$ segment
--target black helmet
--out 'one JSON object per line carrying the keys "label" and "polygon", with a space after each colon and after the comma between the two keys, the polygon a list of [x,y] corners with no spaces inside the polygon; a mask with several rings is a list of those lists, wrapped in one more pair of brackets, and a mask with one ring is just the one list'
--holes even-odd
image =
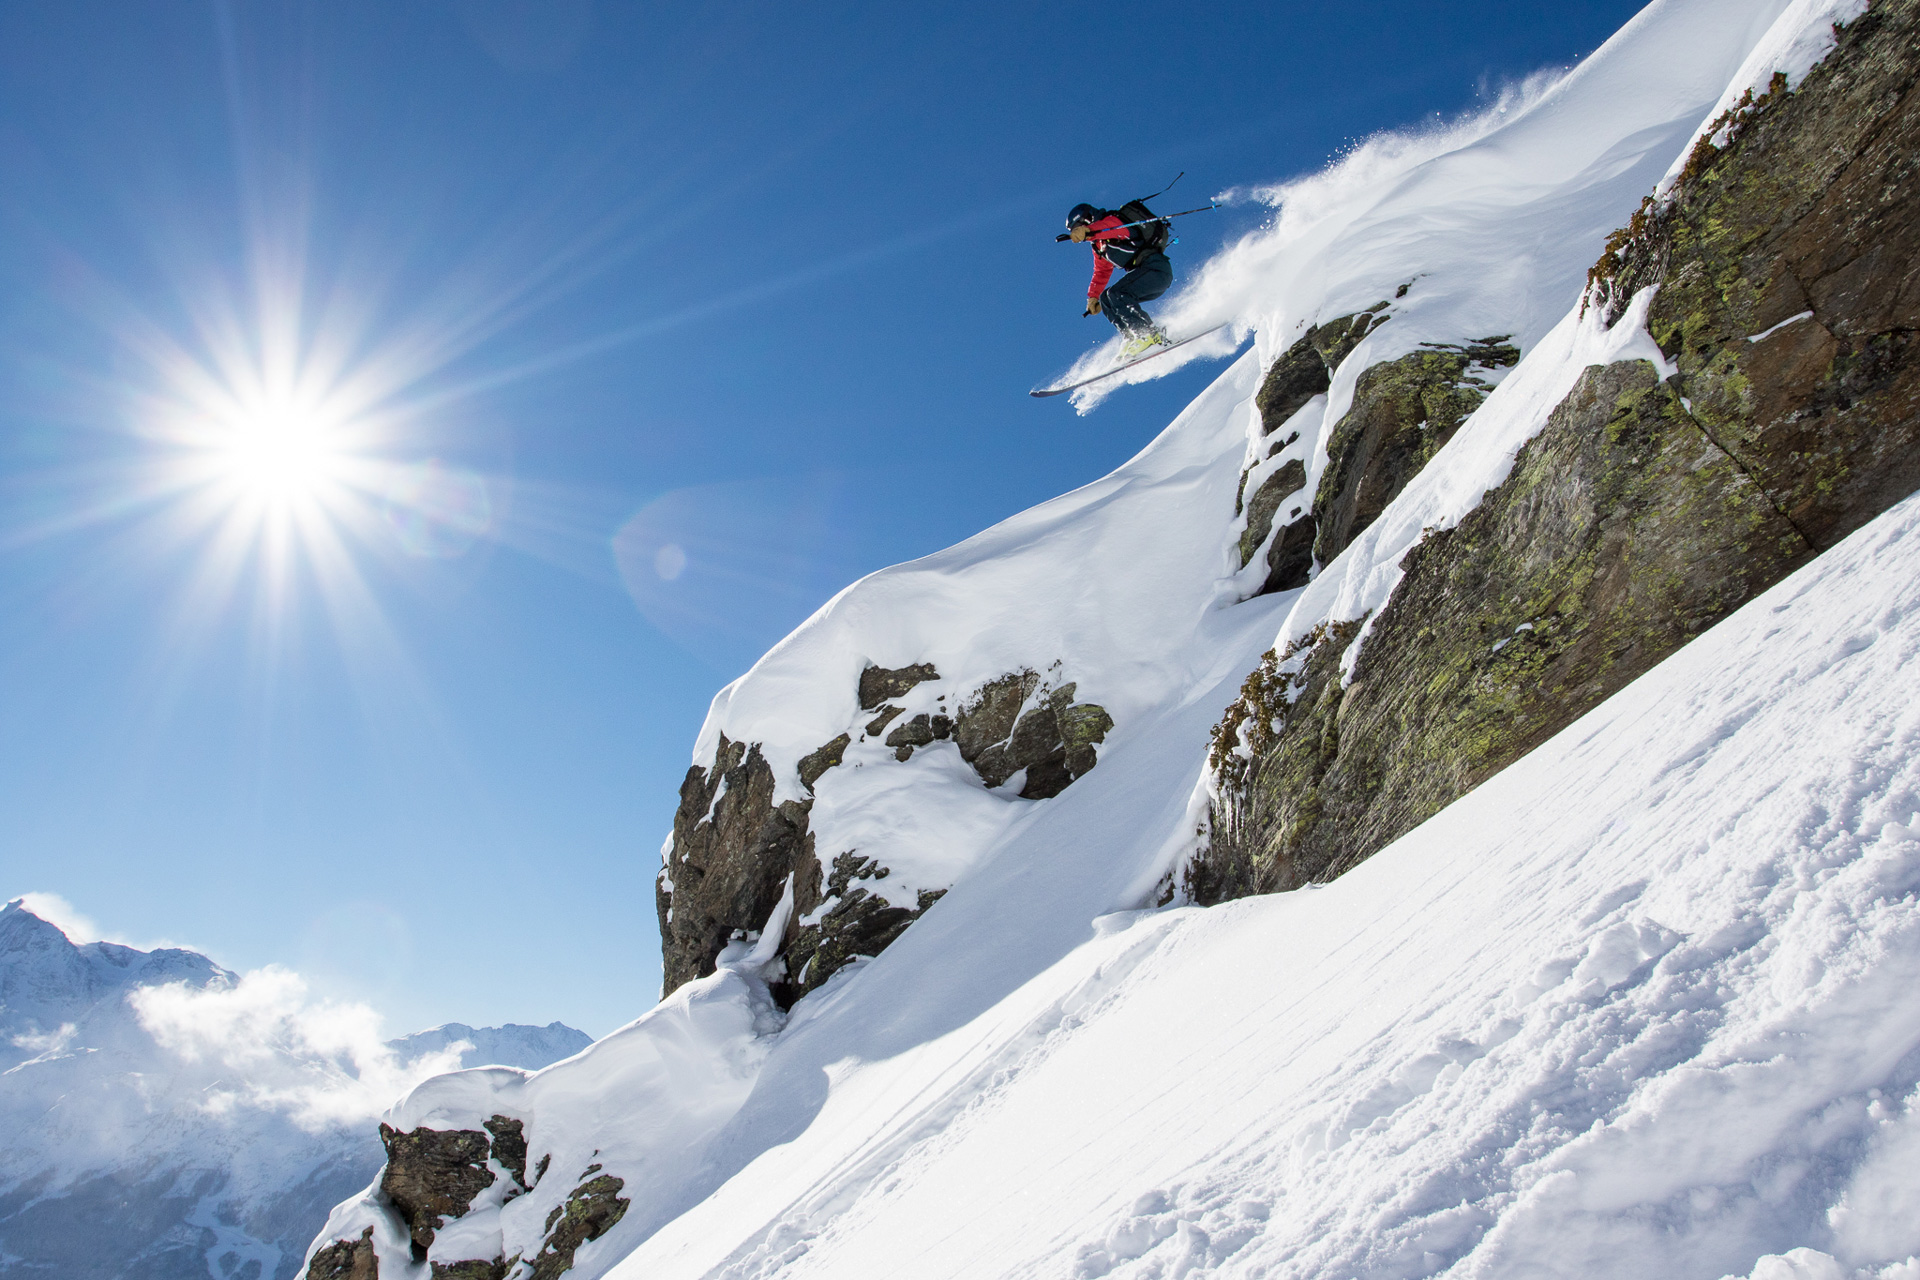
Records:
{"label": "black helmet", "polygon": [[1074,206],[1069,212],[1066,219],[1066,228],[1071,231],[1074,227],[1088,224],[1096,220],[1100,216],[1100,211],[1090,204],[1081,203]]}

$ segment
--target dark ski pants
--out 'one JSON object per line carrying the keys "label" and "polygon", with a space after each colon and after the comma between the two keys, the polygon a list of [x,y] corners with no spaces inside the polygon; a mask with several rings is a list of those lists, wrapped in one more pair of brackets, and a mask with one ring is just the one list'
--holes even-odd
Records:
{"label": "dark ski pants", "polygon": [[1151,330],[1153,323],[1141,304],[1158,298],[1166,292],[1172,283],[1173,274],[1170,262],[1164,253],[1156,253],[1138,262],[1120,279],[1108,287],[1101,296],[1102,311],[1112,323],[1124,333]]}

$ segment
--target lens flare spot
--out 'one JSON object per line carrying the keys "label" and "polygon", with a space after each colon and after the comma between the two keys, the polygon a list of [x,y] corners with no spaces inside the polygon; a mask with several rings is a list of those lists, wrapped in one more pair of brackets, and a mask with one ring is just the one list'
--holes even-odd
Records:
{"label": "lens flare spot", "polygon": [[667,543],[658,549],[653,560],[656,575],[663,581],[675,581],[687,568],[688,558],[683,548],[677,543]]}
{"label": "lens flare spot", "polygon": [[494,516],[491,498],[484,478],[466,469],[450,466],[435,458],[396,469],[384,487],[383,515],[399,546],[407,554],[424,558],[451,558],[460,556],[492,529]]}

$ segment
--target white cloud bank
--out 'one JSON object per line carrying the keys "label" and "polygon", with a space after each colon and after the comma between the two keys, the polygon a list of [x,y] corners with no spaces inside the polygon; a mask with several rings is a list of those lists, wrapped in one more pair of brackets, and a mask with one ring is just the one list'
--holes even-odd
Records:
{"label": "white cloud bank", "polygon": [[127,998],[141,1026],[159,1046],[187,1064],[206,1064],[219,1070],[219,1079],[203,1088],[200,1107],[216,1115],[246,1108],[284,1113],[306,1130],[368,1121],[421,1080],[460,1067],[460,1053],[471,1046],[464,1041],[405,1060],[382,1040],[379,1015],[367,1005],[311,998],[306,980],[292,970],[271,966],[246,973],[230,987],[199,989],[180,983],[135,989]]}

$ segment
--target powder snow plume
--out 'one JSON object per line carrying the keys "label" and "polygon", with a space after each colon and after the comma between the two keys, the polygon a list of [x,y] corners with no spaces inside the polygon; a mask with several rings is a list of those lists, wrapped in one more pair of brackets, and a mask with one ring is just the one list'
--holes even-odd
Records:
{"label": "powder snow plume", "polygon": [[[1164,376],[1192,360],[1226,355],[1254,330],[1263,362],[1269,362],[1310,324],[1408,293],[1392,323],[1371,339],[1370,363],[1397,357],[1430,340],[1452,341],[1464,334],[1507,332],[1525,351],[1559,321],[1607,237],[1667,172],[1769,33],[1786,4],[1728,5],[1656,0],[1572,72],[1538,74],[1504,90],[1487,108],[1452,121],[1374,135],[1323,171],[1251,190],[1251,198],[1278,207],[1271,220],[1197,266],[1176,264],[1190,280],[1154,312],[1176,336],[1229,322],[1224,333],[1073,394],[1082,414],[1124,385]],[[1112,357],[1111,342],[1079,360],[1072,373],[1087,377]],[[1605,128],[1568,128],[1568,121],[1610,115]]]}

